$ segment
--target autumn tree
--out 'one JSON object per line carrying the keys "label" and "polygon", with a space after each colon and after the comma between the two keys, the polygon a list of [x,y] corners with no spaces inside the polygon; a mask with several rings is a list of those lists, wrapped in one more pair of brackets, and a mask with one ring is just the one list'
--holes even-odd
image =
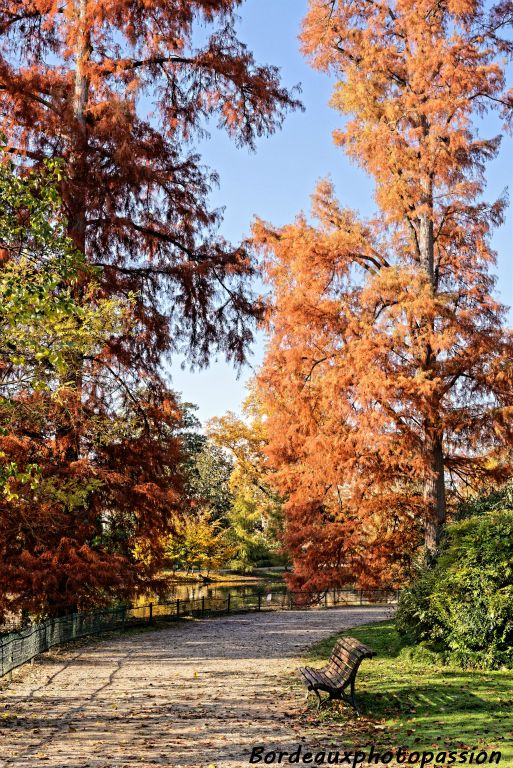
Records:
{"label": "autumn tree", "polygon": [[[66,232],[89,265],[100,268],[100,292],[107,299],[134,297],[131,332],[113,334],[92,358],[76,348],[74,363],[67,372],[67,399],[54,402],[53,421],[39,431],[58,462],[59,473],[73,474],[75,466],[88,466],[86,484],[106,472],[111,480],[96,493],[88,494],[84,515],[103,520],[102,535],[109,534],[110,546],[126,558],[134,548],[133,536],[140,531],[139,548],[150,546],[159,533],[180,491],[176,434],[180,418],[178,405],[166,382],[162,364],[172,351],[185,354],[193,364],[205,364],[213,349],[240,363],[251,336],[251,318],[260,313],[246,285],[253,268],[245,248],[227,243],[217,232],[222,212],[210,209],[207,198],[218,177],[205,169],[193,143],[204,136],[211,118],[239,144],[253,147],[256,137],[273,132],[296,101],[280,84],[277,69],[256,64],[250,51],[235,36],[235,13],[240,0],[160,0],[105,3],[100,0],[40,4],[39,0],[7,0],[0,9],[0,108],[7,147],[22,174],[28,166],[39,170],[48,159],[63,158],[59,185],[66,221]],[[88,294],[87,276],[73,288],[78,303]],[[70,572],[55,577],[55,595],[69,583]],[[46,558],[55,570],[61,567],[49,548]],[[70,595],[64,602],[72,609],[77,603]]]}
{"label": "autumn tree", "polygon": [[[243,283],[251,268],[246,252],[215,235],[221,212],[208,209],[207,196],[217,177],[206,171],[192,147],[193,139],[205,137],[207,119],[211,117],[240,144],[254,146],[255,137],[270,133],[281,123],[285,110],[298,104],[280,85],[276,68],[257,65],[247,47],[236,38],[234,13],[241,0],[160,0],[105,3],[95,0],[49,4],[11,0],[0,9],[0,102],[2,125],[10,151],[25,163],[39,164],[49,157],[63,157],[65,173],[60,187],[71,237],[90,262],[104,266],[105,289],[111,294],[132,291],[139,297],[138,319],[140,327],[136,346],[118,345],[113,352],[124,362],[127,358],[153,372],[165,351],[188,349],[195,362],[204,361],[211,347],[218,347],[230,357],[240,361],[250,333],[246,322],[253,309]],[[194,28],[204,27],[204,44],[195,44]]]}
{"label": "autumn tree", "polygon": [[[0,164],[0,240],[2,259],[0,267],[0,560],[3,568],[0,589],[0,617],[6,612],[39,615],[59,613],[73,607],[86,607],[129,594],[152,573],[126,560],[127,548],[116,542],[121,527],[129,543],[135,535],[165,527],[166,519],[159,513],[163,505],[157,501],[151,516],[145,507],[130,471],[130,450],[125,450],[125,471],[110,471],[108,453],[123,450],[123,433],[130,433],[131,450],[143,449],[140,415],[113,392],[119,403],[106,420],[99,410],[92,413],[84,407],[82,440],[87,458],[69,464],[63,462],[56,436],[62,411],[76,399],[71,383],[78,351],[85,359],[84,377],[92,377],[98,356],[108,341],[130,333],[132,301],[105,297],[99,286],[99,270],[90,267],[68,237],[56,187],[61,172],[58,164],[48,161],[46,169],[19,177],[10,163]],[[171,462],[176,461],[179,441],[172,431],[167,442]],[[131,504],[111,506],[109,500],[126,493],[126,487],[133,493]],[[167,494],[166,514],[175,497]],[[87,276],[87,290],[76,291],[77,284],[83,288]]]}
{"label": "autumn tree", "polygon": [[226,518],[234,548],[234,566],[244,571],[248,570],[257,562],[277,555],[281,548],[282,520],[282,504],[279,496],[271,485],[265,451],[268,443],[265,414],[253,383],[243,404],[242,418],[230,411],[223,416],[210,419],[207,425],[207,434],[213,443],[233,457],[233,466],[229,481],[232,500]]}
{"label": "autumn tree", "polygon": [[167,560],[176,569],[180,568],[189,573],[195,569],[206,577],[214,569],[218,569],[226,565],[233,554],[233,548],[230,543],[228,533],[219,521],[214,520],[209,510],[197,510],[195,514],[177,517],[174,523],[173,531],[164,541],[165,553]]}
{"label": "autumn tree", "polygon": [[500,479],[511,468],[490,458],[512,442],[512,336],[505,328],[505,309],[493,296],[495,255],[489,242],[493,229],[502,222],[506,201],[483,202],[485,163],[497,155],[500,139],[482,137],[481,115],[498,108],[509,121],[513,102],[506,88],[504,63],[513,49],[507,36],[513,20],[511,5],[502,3],[489,10],[474,0],[438,2],[311,0],[301,35],[303,50],[315,67],[336,77],[332,105],[347,117],[343,128],[335,132],[334,141],[375,180],[377,215],[369,222],[339,205],[329,182],[320,183],[314,198],[314,224],[302,216],[293,224],[279,229],[257,222],[254,239],[267,255],[267,274],[274,293],[268,317],[272,337],[261,378],[261,387],[269,413],[270,454],[280,491],[287,494],[287,540],[295,558],[298,584],[318,587],[357,578],[364,580],[398,577],[402,558],[413,548],[420,525],[428,553],[436,552],[450,497],[472,481]]}

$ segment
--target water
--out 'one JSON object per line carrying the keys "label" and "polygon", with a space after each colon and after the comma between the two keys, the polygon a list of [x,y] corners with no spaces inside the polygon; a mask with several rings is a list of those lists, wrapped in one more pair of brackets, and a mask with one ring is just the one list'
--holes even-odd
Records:
{"label": "water", "polygon": [[221,581],[210,584],[193,583],[170,583],[166,589],[158,594],[147,594],[139,598],[134,605],[143,606],[152,603],[156,605],[165,603],[195,601],[205,598],[205,602],[215,598],[225,600],[229,594],[234,600],[232,604],[243,604],[246,597],[248,604],[256,603],[251,598],[260,594],[268,607],[274,607],[280,604],[286,605],[292,599],[295,605],[306,606],[309,602],[322,608],[344,605],[392,604],[397,603],[398,591],[391,589],[369,589],[365,590],[353,588],[329,589],[325,593],[284,597],[287,591],[284,580],[263,578],[252,581]]}
{"label": "water", "polygon": [[257,594],[282,593],[286,590],[283,580],[267,580],[243,581],[239,582],[235,581],[217,582],[211,584],[191,583],[171,583],[167,589],[158,595],[144,595],[144,602],[168,602],[178,599],[182,601],[214,598],[219,597],[224,598],[229,594],[233,596],[246,597]]}

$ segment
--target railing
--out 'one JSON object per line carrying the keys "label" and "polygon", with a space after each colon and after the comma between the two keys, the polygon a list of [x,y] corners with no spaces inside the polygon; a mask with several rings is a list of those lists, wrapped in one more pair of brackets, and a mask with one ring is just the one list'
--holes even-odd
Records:
{"label": "railing", "polygon": [[301,609],[320,609],[352,605],[393,604],[397,602],[398,594],[397,590],[357,590],[342,589],[326,591],[323,595],[288,592],[258,592],[242,595],[230,593],[222,597],[203,597],[193,600],[177,600],[163,603],[151,603],[141,606],[129,606],[85,612],[47,620],[0,636],[0,678],[54,646],[83,637],[117,629],[151,624],[156,621],[175,620],[188,617],[198,618],[236,612]]}

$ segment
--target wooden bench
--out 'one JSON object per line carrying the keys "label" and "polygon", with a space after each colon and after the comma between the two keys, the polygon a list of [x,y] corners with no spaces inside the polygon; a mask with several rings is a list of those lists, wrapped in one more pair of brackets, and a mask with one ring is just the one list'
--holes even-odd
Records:
{"label": "wooden bench", "polygon": [[[322,702],[320,691],[326,691],[329,695],[328,700],[342,698],[352,705],[356,711],[355,694],[355,680],[360,665],[363,659],[375,657],[376,653],[366,645],[351,637],[343,637],[336,642],[327,665],[321,669],[308,667],[300,668],[299,672],[307,686],[308,692],[313,691],[318,697],[318,710],[321,706]],[[350,698],[347,697],[345,691],[350,685]]]}

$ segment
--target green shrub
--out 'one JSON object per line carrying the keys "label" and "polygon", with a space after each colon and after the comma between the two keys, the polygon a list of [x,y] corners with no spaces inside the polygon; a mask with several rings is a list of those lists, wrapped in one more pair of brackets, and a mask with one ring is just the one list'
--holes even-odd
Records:
{"label": "green shrub", "polygon": [[445,664],[448,659],[448,654],[428,641],[422,641],[415,645],[407,645],[401,650],[399,655],[401,659],[411,661],[423,665]]}
{"label": "green shrub", "polygon": [[461,520],[484,515],[489,512],[495,511],[496,512],[513,511],[513,482],[511,480],[500,487],[477,496],[462,501],[458,506],[455,513],[455,520]]}
{"label": "green shrub", "polygon": [[436,575],[435,570],[426,569],[418,573],[411,586],[407,589],[402,590],[396,617],[396,623],[399,630],[402,634],[418,642],[425,641],[433,641],[443,628],[431,606],[430,598],[435,586]]}
{"label": "green shrub", "polygon": [[450,659],[465,667],[479,667],[494,668],[502,665],[513,666],[513,511],[495,511],[448,526],[437,561],[433,568],[419,573],[412,586],[402,592],[397,617],[399,631],[435,650],[443,650]]}

